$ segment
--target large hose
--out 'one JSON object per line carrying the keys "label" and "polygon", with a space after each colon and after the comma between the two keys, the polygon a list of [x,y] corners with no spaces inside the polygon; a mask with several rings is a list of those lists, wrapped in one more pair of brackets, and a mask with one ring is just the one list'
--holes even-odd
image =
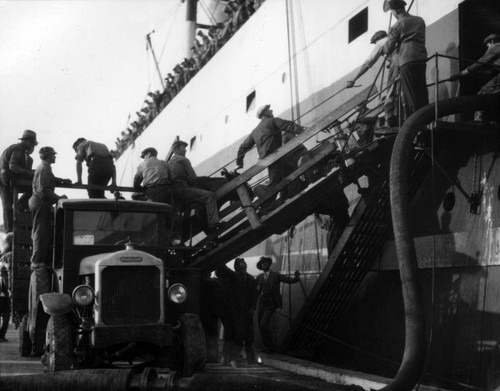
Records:
{"label": "large hose", "polygon": [[[435,119],[435,106],[431,104],[420,109],[411,115],[405,122],[396,138],[392,153],[390,172],[390,190],[392,219],[398,263],[400,272],[405,313],[405,347],[402,362],[395,379],[382,390],[387,391],[395,390],[400,391],[411,390],[420,379],[424,366],[426,345],[425,340],[425,323],[423,305],[418,276],[418,268],[414,243],[410,228],[409,215],[408,175],[409,158],[413,147],[413,142],[418,132]],[[499,109],[500,105],[499,93],[494,95],[480,95],[460,97],[439,101],[439,117],[472,110]]]}

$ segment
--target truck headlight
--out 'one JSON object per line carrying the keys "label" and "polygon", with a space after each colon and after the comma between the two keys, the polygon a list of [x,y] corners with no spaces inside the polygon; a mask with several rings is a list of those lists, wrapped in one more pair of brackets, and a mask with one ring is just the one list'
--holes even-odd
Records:
{"label": "truck headlight", "polygon": [[180,246],[178,245],[182,244],[182,238],[180,234],[179,233],[175,233],[171,235],[171,244],[174,246]]}
{"label": "truck headlight", "polygon": [[187,289],[181,284],[173,284],[168,290],[168,296],[171,301],[175,303],[180,304],[186,301],[187,297]]}
{"label": "truck headlight", "polygon": [[87,307],[93,304],[95,298],[95,294],[93,290],[90,286],[86,285],[79,285],[73,290],[72,297],[76,305],[83,307]]}

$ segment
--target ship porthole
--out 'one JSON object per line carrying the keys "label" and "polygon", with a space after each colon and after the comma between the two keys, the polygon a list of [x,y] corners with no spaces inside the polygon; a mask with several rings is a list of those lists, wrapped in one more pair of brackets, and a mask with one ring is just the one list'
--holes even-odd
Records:
{"label": "ship porthole", "polygon": [[443,209],[448,212],[450,212],[453,208],[455,205],[455,194],[450,192],[446,194],[443,201]]}
{"label": "ship porthole", "polygon": [[285,83],[286,79],[286,72],[283,72],[282,76],[281,80],[282,78],[282,83]]}

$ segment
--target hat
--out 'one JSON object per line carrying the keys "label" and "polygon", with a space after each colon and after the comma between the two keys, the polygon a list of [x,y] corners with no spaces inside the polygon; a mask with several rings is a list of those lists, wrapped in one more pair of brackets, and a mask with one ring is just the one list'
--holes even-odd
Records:
{"label": "hat", "polygon": [[21,140],[31,140],[35,142],[37,142],[37,139],[36,134],[34,131],[30,130],[24,130],[23,134],[21,138],[18,139]]}
{"label": "hat", "polygon": [[263,270],[262,264],[266,262],[269,262],[271,265],[272,263],[273,262],[271,258],[267,257],[260,257],[260,258],[256,265],[257,269],[262,270]]}
{"label": "hat", "polygon": [[84,138],[78,138],[74,143],[72,147],[74,149],[78,147],[82,142],[86,141],[86,139]]}
{"label": "hat", "polygon": [[388,12],[386,11],[393,9],[397,9],[405,7],[408,4],[403,0],[384,0],[383,8],[384,12]]}
{"label": "hat", "polygon": [[49,154],[57,154],[57,153],[52,147],[48,146],[46,147],[44,147],[40,148],[39,153],[40,157],[41,156]]}
{"label": "hat", "polygon": [[244,259],[245,258],[236,258],[234,262],[234,269],[237,270],[238,266],[243,265],[247,266],[246,265],[246,263]]}
{"label": "hat", "polygon": [[270,104],[267,104],[261,107],[257,110],[257,115],[256,113],[257,118],[261,119],[263,115],[264,112],[270,108]]}
{"label": "hat", "polygon": [[483,42],[485,44],[489,43],[491,41],[499,41],[500,43],[500,34],[491,34],[485,38]]}
{"label": "hat", "polygon": [[383,30],[378,30],[380,31],[375,32],[371,38],[370,41],[371,44],[374,44],[379,40],[383,38],[387,37],[387,32]]}
{"label": "hat", "polygon": [[147,147],[149,148],[144,149],[141,153],[140,157],[142,158],[146,157],[144,156],[149,153],[153,155],[153,156],[157,156],[158,153],[156,149],[152,147]]}
{"label": "hat", "polygon": [[175,141],[172,145],[172,148],[174,151],[178,149],[178,147],[182,146],[183,144],[186,148],[188,145],[186,142],[179,140]]}

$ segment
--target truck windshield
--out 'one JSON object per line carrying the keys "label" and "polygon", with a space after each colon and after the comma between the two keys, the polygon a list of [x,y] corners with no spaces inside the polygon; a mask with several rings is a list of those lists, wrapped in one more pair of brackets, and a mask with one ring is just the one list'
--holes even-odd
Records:
{"label": "truck windshield", "polygon": [[162,221],[156,213],[131,212],[115,211],[75,211],[73,215],[73,245],[80,245],[88,246],[97,245],[122,245],[129,240],[137,245],[150,246],[158,246],[159,242],[159,237],[164,230],[159,225],[159,221]]}

